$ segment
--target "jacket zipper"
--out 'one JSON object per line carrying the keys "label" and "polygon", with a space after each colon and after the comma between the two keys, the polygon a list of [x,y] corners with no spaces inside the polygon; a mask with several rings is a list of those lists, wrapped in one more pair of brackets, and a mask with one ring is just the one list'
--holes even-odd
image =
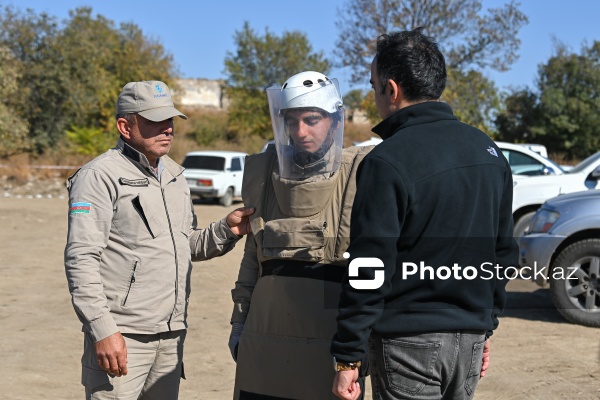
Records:
{"label": "jacket zipper", "polygon": [[136,280],[136,271],[139,261],[135,260],[133,265],[132,272],[130,280],[128,289],[124,299],[122,303],[123,306],[125,306],[133,284]]}
{"label": "jacket zipper", "polygon": [[172,225],[166,201],[165,198],[164,189],[161,185],[161,191],[163,199],[163,204],[165,208],[167,219],[172,240],[174,248],[175,262],[175,299],[172,312],[167,323],[170,331],[171,329],[171,321],[173,316],[177,309],[177,304],[179,292],[178,277],[178,272],[179,266],[177,248]]}

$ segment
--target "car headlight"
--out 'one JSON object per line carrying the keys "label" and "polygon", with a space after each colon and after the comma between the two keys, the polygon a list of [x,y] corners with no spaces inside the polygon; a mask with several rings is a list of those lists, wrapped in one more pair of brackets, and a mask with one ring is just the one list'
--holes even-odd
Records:
{"label": "car headlight", "polygon": [[560,214],[557,212],[544,209],[540,209],[534,216],[531,223],[529,228],[528,233],[545,233],[549,231],[559,218]]}

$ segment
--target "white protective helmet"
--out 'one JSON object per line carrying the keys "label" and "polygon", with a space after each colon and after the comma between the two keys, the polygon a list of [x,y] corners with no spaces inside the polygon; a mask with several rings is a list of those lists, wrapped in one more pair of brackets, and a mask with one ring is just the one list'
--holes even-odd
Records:
{"label": "white protective helmet", "polygon": [[[342,98],[337,79],[330,79],[322,73],[311,71],[306,71],[292,76],[281,86],[274,85],[266,89],[273,128],[276,150],[278,155],[279,173],[282,178],[289,179],[305,179],[314,175],[332,173],[340,167],[343,141],[344,111]],[[310,152],[301,149],[295,146],[285,123],[286,109],[319,109],[326,113],[331,119],[332,123],[325,139],[318,150]]]}
{"label": "white protective helmet", "polygon": [[281,109],[316,107],[324,110],[329,113],[333,113],[338,111],[343,107],[343,103],[339,88],[336,81],[332,81],[325,75],[321,73],[313,71],[306,71],[297,74],[289,78],[282,86],[280,96],[280,103]]}

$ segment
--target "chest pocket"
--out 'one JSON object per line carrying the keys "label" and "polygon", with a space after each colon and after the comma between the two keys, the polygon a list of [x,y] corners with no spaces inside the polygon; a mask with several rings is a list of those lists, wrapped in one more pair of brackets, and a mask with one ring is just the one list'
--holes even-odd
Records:
{"label": "chest pocket", "polygon": [[131,249],[136,248],[143,243],[157,237],[162,234],[165,228],[158,217],[157,210],[158,206],[150,201],[148,197],[151,193],[143,192],[131,197],[131,201],[123,201],[119,203],[119,208],[116,210],[113,222],[117,230],[122,238]]}
{"label": "chest pocket", "polygon": [[327,225],[326,221],[318,221],[295,218],[282,219],[269,221],[265,224],[263,234],[263,255],[268,258],[277,258],[301,260],[320,261],[324,259],[325,236]]}

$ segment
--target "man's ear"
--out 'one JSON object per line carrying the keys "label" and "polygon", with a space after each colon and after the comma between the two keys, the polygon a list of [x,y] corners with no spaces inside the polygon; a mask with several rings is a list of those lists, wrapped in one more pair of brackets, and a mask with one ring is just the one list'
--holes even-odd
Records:
{"label": "man's ear", "polygon": [[389,94],[391,103],[395,103],[398,102],[400,97],[402,96],[401,92],[401,88],[399,86],[394,80],[390,79],[389,79],[387,84],[386,93],[388,89],[389,91],[390,89],[390,94]]}
{"label": "man's ear", "polygon": [[118,118],[116,122],[117,128],[121,135],[126,139],[130,139],[131,135],[131,127],[128,121],[124,118]]}

